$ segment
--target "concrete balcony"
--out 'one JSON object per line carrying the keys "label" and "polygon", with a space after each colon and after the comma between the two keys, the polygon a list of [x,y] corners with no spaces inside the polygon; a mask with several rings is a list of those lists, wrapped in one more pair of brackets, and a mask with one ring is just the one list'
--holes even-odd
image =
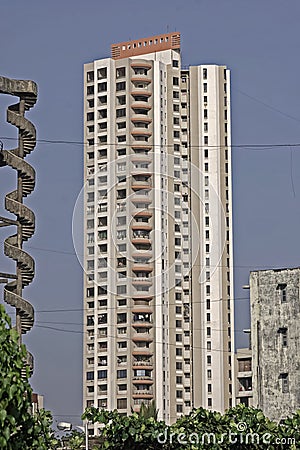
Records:
{"label": "concrete balcony", "polygon": [[150,239],[140,237],[138,238],[134,238],[134,236],[131,240],[132,244],[136,245],[151,246],[152,242]]}
{"label": "concrete balcony", "polygon": [[142,122],[146,124],[150,124],[152,121],[152,119],[147,117],[148,118],[146,118],[142,116],[140,118],[135,116],[136,117],[132,117],[131,120],[133,124],[136,122]]}
{"label": "concrete balcony", "polygon": [[[137,69],[139,68],[146,69],[148,70],[152,68],[152,64],[150,63],[148,63],[144,61],[138,62],[140,61],[135,61],[137,62],[133,62],[129,65],[133,68],[137,68]],[[141,76],[140,74],[137,76]]]}
{"label": "concrete balcony", "polygon": [[139,88],[135,87],[131,92],[131,94],[133,97],[138,96],[142,96],[149,97],[153,94],[152,93],[150,89],[148,91],[147,87],[143,87]]}
{"label": "concrete balcony", "polygon": [[152,189],[152,185],[151,182],[144,180],[146,181],[136,180],[132,180],[131,185],[132,189],[136,191],[139,190]]}
{"label": "concrete balcony", "polygon": [[153,266],[149,264],[145,263],[140,263],[136,262],[136,264],[134,261],[132,268],[133,271],[136,272],[152,272],[153,270]]}
{"label": "concrete balcony", "polygon": [[138,74],[140,75],[132,75],[131,80],[133,84],[140,82],[146,83],[150,84],[152,81],[153,80],[146,75]]}
{"label": "concrete balcony", "polygon": [[137,385],[138,384],[146,384],[150,385],[153,384],[154,381],[153,380],[150,376],[133,376],[133,384]]}
{"label": "concrete balcony", "polygon": [[147,333],[146,333],[143,335],[142,333],[138,333],[133,335],[132,340],[135,342],[153,342],[153,337],[152,337]]}
{"label": "concrete balcony", "polygon": [[132,351],[132,355],[135,356],[147,356],[151,357],[153,355],[153,351],[152,351],[148,348],[136,348],[136,349]]}
{"label": "concrete balcony", "polygon": [[[152,109],[152,105],[147,102],[148,101],[144,101],[138,100],[140,101],[133,101],[131,105],[131,108],[134,110],[141,110],[141,111],[145,110],[150,111]],[[139,112],[136,113],[139,114]]]}
{"label": "concrete balcony", "polygon": [[147,361],[133,361],[132,365],[134,368],[135,369],[141,369],[141,370],[145,368],[145,366],[148,370],[152,370],[153,368],[153,361],[151,360]]}
{"label": "concrete balcony", "polygon": [[247,389],[249,390],[239,390],[238,393],[238,397],[253,397],[253,393],[252,389]]}
{"label": "concrete balcony", "polygon": [[247,378],[252,377],[252,371],[241,371],[243,372],[238,372],[237,374],[237,378]]}
{"label": "concrete balcony", "polygon": [[133,390],[133,398],[146,398],[152,399],[153,397],[153,391],[147,390]]}
{"label": "concrete balcony", "polygon": [[149,286],[153,284],[153,282],[151,278],[145,277],[133,277],[132,280],[132,284],[135,285],[147,285]]}

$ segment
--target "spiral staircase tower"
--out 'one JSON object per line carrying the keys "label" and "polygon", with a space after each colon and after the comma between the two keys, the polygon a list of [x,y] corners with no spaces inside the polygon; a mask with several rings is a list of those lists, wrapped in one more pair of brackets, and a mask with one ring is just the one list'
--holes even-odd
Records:
{"label": "spiral staircase tower", "polygon": [[[34,260],[23,248],[23,243],[31,238],[35,229],[35,217],[33,212],[23,203],[23,199],[31,193],[35,186],[35,170],[23,159],[34,150],[36,143],[36,131],[34,126],[25,116],[25,112],[35,105],[37,98],[37,85],[31,80],[15,80],[0,76],[0,93],[7,94],[19,97],[19,102],[8,107],[7,112],[7,122],[18,128],[18,148],[7,150],[3,149],[3,145],[0,146],[0,167],[8,166],[17,171],[17,189],[5,195],[5,209],[15,215],[14,219],[0,217],[0,227],[9,226],[16,226],[16,232],[4,240],[4,254],[16,262],[16,274],[0,273],[0,282],[4,283],[4,301],[15,308],[16,314],[15,327],[19,334],[21,343],[23,334],[27,333],[32,328],[34,321],[34,310],[32,305],[23,298],[23,289],[31,283],[34,277]],[[28,352],[27,357],[27,363],[32,373],[33,367],[33,356]]]}

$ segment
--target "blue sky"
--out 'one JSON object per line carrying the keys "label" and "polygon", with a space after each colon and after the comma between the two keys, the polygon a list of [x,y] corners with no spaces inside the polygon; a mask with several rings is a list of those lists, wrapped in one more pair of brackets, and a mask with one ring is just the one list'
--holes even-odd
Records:
{"label": "blue sky", "polygon": [[[232,70],[232,136],[234,146],[233,155],[234,232],[236,312],[236,329],[241,330],[249,325],[247,293],[240,287],[248,282],[249,270],[264,267],[292,267],[300,265],[300,242],[299,238],[300,212],[299,204],[300,194],[300,146],[294,147],[286,144],[300,143],[299,75],[300,69],[300,48],[299,34],[300,4],[298,0],[253,0],[249,2],[241,0],[175,0],[143,2],[138,1],[54,0],[50,2],[11,0],[1,4],[0,50],[0,75],[35,80],[39,86],[38,104],[28,115],[38,128],[38,139],[82,141],[82,81],[83,63],[109,55],[111,43],[177,30],[182,35],[182,56],[184,65],[207,63],[225,64]],[[35,281],[24,293],[36,307],[36,327],[23,339],[35,356],[36,365],[32,383],[35,390],[45,395],[45,406],[53,412],[56,419],[68,419],[78,423],[82,410],[81,394],[82,304],[81,268],[74,253],[71,231],[72,214],[76,199],[82,187],[82,146],[74,144],[39,144],[29,159],[37,171],[37,189],[26,201],[37,214],[37,233],[26,246],[36,260],[37,268]],[[0,95],[0,135],[7,149],[14,143],[2,137],[16,137],[15,129],[5,124],[5,108],[13,99]],[[0,215],[4,204],[2,196],[15,186],[14,173],[5,167],[0,172]],[[13,264],[0,255],[0,270],[13,270]],[[251,144],[273,145],[284,144],[280,147],[251,148]],[[1,254],[3,240],[9,231],[5,229],[0,232]],[[237,331],[237,343],[244,344],[242,333]],[[52,328],[70,330],[64,332]],[[54,312],[61,309],[70,311]]]}

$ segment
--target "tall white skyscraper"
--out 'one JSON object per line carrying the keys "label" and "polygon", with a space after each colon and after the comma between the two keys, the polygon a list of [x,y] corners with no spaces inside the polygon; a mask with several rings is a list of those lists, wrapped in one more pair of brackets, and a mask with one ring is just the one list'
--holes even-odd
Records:
{"label": "tall white skyscraper", "polygon": [[191,66],[187,69],[181,69],[180,33],[169,33],[149,38],[112,45],[112,56],[86,64],[84,68],[84,137],[85,218],[84,341],[84,407],[92,405],[127,413],[154,399],[161,419],[172,422],[179,416],[198,406],[224,411],[233,402],[234,337],[231,174],[230,73],[225,66],[209,65]]}

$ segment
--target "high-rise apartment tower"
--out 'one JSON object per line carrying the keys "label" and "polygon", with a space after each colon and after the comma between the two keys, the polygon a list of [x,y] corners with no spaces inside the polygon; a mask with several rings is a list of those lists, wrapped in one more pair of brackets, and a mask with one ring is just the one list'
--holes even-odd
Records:
{"label": "high-rise apartment tower", "polygon": [[203,65],[181,68],[179,33],[170,33],[149,38],[112,45],[112,56],[86,64],[84,68],[84,177],[85,181],[84,328],[84,407],[92,405],[128,413],[155,399],[160,418],[170,422],[198,405],[222,411],[231,405],[235,395],[232,391],[234,362],[233,319],[233,282],[230,105],[230,72],[225,66]]}

